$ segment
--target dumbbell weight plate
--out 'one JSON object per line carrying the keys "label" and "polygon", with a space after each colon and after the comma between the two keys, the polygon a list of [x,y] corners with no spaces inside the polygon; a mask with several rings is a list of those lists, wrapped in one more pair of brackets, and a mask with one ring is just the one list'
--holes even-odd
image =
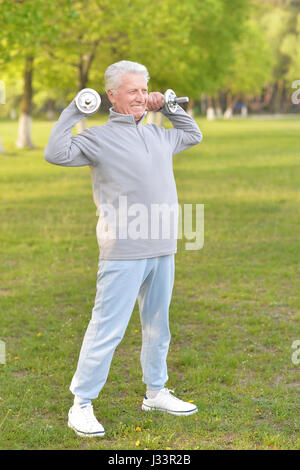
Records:
{"label": "dumbbell weight plate", "polygon": [[99,94],[94,90],[90,88],[85,88],[80,91],[75,98],[75,103],[79,111],[86,115],[90,116],[91,115],[97,112],[101,104],[101,98]]}
{"label": "dumbbell weight plate", "polygon": [[175,113],[178,107],[178,106],[175,100],[176,99],[176,95],[174,91],[172,89],[168,89],[164,94],[164,104],[169,112],[174,113]]}

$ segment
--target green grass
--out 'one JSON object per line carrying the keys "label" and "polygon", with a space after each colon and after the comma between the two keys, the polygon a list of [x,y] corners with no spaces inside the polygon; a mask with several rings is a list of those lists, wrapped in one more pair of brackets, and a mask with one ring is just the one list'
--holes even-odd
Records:
{"label": "green grass", "polygon": [[205,137],[201,145],[174,157],[174,168],[180,203],[205,204],[205,244],[201,251],[185,251],[185,240],[178,240],[175,282],[170,312],[172,340],[168,358],[169,378],[168,386],[184,399],[193,399],[200,411],[189,418],[140,411],[144,391],[139,360],[141,337],[137,303],[123,341],[116,350],[107,384],[94,404],[95,413],[106,429],[106,436],[99,440],[79,438],[67,425],[67,412],[73,401],[68,388],[75,369],[82,340],[90,316],[95,294],[98,250],[95,234],[96,212],[92,197],[89,168],[64,168],[48,164],[42,157],[52,123],[33,122],[33,139],[37,147],[34,151],[15,150],[16,123],[4,121],[0,123],[0,133],[8,155],[0,156],[1,205],[1,230],[0,339],[6,343],[6,364],[0,364],[0,449],[299,449],[299,366],[292,363],[292,342],[300,338],[299,326],[300,174],[299,154],[300,140],[300,121],[293,119],[271,120],[250,120],[212,121],[198,120]]}

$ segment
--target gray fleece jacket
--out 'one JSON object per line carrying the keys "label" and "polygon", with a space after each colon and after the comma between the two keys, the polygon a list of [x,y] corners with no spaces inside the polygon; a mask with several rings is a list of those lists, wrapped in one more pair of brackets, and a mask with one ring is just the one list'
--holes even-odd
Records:
{"label": "gray fleece jacket", "polygon": [[50,137],[44,153],[44,158],[52,164],[71,167],[90,166],[94,200],[99,217],[96,230],[101,259],[118,259],[123,260],[148,258],[176,253],[178,233],[178,203],[176,186],[173,171],[172,156],[201,142],[202,134],[194,120],[179,106],[175,114],[169,113],[164,108],[160,111],[172,122],[173,128],[169,129],[152,124],[143,124],[146,113],[137,124],[133,115],[125,115],[117,113],[111,107],[109,121],[103,125],[91,127],[72,137],[72,128],[84,116],[77,110],[74,99],[63,111],[52,129]]}

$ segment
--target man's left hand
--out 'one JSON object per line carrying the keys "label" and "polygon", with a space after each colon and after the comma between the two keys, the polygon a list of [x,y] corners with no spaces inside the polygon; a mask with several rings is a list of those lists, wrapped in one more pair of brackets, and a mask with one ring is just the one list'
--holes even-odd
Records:
{"label": "man's left hand", "polygon": [[148,98],[146,110],[149,111],[157,111],[161,109],[163,107],[164,103],[164,96],[162,93],[158,92],[151,92],[148,96]]}

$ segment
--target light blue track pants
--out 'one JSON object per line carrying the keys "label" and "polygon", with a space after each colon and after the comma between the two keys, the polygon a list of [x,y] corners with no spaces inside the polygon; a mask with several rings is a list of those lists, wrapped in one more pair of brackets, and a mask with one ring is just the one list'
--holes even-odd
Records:
{"label": "light blue track pants", "polygon": [[166,361],[170,341],[169,318],[169,309],[174,281],[174,254],[152,258],[133,260],[100,260],[98,267],[96,297],[91,319],[84,337],[76,371],[69,388],[73,394],[84,399],[92,399],[96,398],[106,382],[114,352],[123,337],[136,302],[138,300],[142,330],[142,346],[140,358],[143,375],[142,379],[149,390],[158,390],[163,388],[168,379]]}

